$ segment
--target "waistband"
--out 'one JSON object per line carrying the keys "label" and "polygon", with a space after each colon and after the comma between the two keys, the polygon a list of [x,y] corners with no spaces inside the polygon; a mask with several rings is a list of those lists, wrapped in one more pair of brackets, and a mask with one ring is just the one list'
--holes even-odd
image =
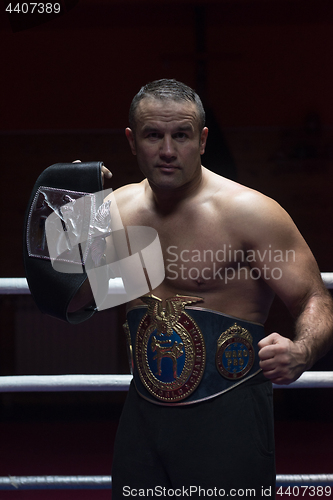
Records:
{"label": "waistband", "polygon": [[169,405],[186,405],[204,401],[222,394],[247,380],[260,372],[257,343],[265,336],[263,325],[247,321],[215,311],[191,305],[196,301],[193,297],[176,296],[166,300],[166,308],[162,309],[162,301],[154,296],[141,297],[149,306],[136,306],[128,311],[125,326],[134,382],[138,393],[144,398],[156,404]]}

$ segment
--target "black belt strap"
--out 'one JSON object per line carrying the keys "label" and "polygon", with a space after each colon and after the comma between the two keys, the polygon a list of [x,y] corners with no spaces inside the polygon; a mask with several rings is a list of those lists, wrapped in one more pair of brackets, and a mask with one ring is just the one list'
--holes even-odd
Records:
{"label": "black belt strap", "polygon": [[42,203],[42,198],[43,189],[54,188],[64,193],[62,205],[68,203],[67,195],[69,190],[75,199],[87,193],[94,193],[101,192],[103,188],[101,174],[101,168],[104,162],[98,162],[74,163],[57,163],[44,170],[37,180],[32,192],[25,215],[23,251],[24,263],[28,284],[32,295],[39,309],[45,313],[73,324],[77,324],[86,320],[94,314],[94,308],[90,309],[69,313],[68,308],[72,299],[86,280],[87,276],[82,266],[77,268],[79,273],[63,273],[55,271],[52,266],[48,253],[45,235],[45,220],[51,212],[50,207]]}

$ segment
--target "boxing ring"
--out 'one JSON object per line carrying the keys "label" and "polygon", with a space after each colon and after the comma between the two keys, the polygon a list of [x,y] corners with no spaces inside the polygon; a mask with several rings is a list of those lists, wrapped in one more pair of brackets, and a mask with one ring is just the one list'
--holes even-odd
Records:
{"label": "boxing ring", "polygon": [[[21,392],[53,392],[76,391],[124,391],[128,390],[132,375],[66,375],[36,376],[30,375],[28,376],[0,376],[0,393]],[[0,490],[31,490],[90,489],[94,490],[101,489],[112,490],[112,476],[104,476],[10,476],[0,477]],[[287,474],[277,475],[276,480],[277,487],[284,486],[290,486],[295,488],[319,485],[324,486],[333,486],[333,473],[331,474]],[[333,388],[333,371],[313,372],[304,372],[299,379],[288,386],[274,385],[274,389]],[[31,294],[25,278],[0,278],[0,295],[21,294]],[[116,279],[110,281],[109,293],[121,292],[122,284],[121,280]],[[322,273],[322,278],[327,288],[333,289],[333,273]]]}

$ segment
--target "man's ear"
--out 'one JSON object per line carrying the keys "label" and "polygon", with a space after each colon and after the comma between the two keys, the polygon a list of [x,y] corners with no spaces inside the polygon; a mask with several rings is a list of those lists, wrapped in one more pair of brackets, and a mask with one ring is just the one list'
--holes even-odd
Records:
{"label": "man's ear", "polygon": [[133,131],[130,128],[126,128],[125,133],[127,138],[133,155],[136,155],[136,148],[134,135]]}
{"label": "man's ear", "polygon": [[208,135],[208,128],[206,127],[205,126],[202,130],[200,138],[200,154],[203,155],[205,151],[206,144]]}

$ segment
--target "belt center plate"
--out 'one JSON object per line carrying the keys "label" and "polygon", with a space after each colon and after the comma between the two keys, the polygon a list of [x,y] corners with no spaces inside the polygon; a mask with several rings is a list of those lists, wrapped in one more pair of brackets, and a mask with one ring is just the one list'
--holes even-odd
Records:
{"label": "belt center plate", "polygon": [[148,303],[148,311],[141,320],[137,331],[135,352],[138,371],[141,381],[148,391],[158,399],[167,402],[175,402],[186,398],[194,391],[200,382],[205,368],[206,353],[203,335],[195,322],[184,310],[185,305],[198,301],[198,298],[181,296],[177,296],[167,299],[167,306],[165,310],[162,309],[162,301],[155,296],[145,296],[141,299]]}

